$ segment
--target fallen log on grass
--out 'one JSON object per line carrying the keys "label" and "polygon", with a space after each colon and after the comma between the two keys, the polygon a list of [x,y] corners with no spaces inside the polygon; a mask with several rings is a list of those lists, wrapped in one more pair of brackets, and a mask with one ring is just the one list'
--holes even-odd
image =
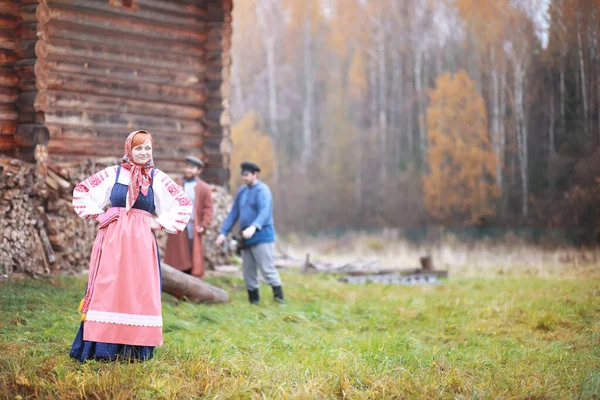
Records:
{"label": "fallen log on grass", "polygon": [[204,281],[198,278],[180,271],[164,263],[161,263],[162,277],[162,291],[172,295],[180,299],[185,299],[192,302],[203,303],[220,303],[227,302],[229,299],[227,292]]}

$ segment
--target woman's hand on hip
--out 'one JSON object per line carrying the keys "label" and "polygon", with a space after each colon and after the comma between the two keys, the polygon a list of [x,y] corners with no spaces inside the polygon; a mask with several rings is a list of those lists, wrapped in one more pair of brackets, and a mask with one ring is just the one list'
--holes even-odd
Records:
{"label": "woman's hand on hip", "polygon": [[153,218],[151,218],[150,223],[150,228],[153,230],[159,230],[163,227]]}

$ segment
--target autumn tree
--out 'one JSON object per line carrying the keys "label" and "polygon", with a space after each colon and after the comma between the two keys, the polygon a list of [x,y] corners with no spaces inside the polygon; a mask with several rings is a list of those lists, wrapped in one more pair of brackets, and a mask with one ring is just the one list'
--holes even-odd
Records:
{"label": "autumn tree", "polygon": [[424,186],[425,204],[428,211],[435,219],[444,222],[457,222],[472,223],[481,216],[494,214],[494,203],[498,196],[498,190],[494,179],[495,169],[495,159],[490,144],[487,126],[487,116],[483,98],[478,94],[474,83],[464,71],[460,71],[453,77],[447,72],[437,78],[435,89],[429,92],[430,103],[426,112],[426,118],[428,129],[428,148],[427,157],[429,173],[424,176]]}
{"label": "autumn tree", "polygon": [[260,179],[268,183],[272,183],[274,173],[276,164],[273,146],[271,138],[260,130],[260,114],[253,112],[247,114],[236,124],[232,128],[232,136],[233,148],[231,156],[231,175],[230,184],[232,188],[237,188],[240,183],[240,164],[244,161],[251,161],[257,163],[261,168],[261,174]]}

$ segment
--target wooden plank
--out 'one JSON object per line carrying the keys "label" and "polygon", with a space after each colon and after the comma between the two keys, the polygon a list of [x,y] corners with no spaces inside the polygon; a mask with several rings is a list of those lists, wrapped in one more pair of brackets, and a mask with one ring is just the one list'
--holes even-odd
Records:
{"label": "wooden plank", "polygon": [[12,135],[1,135],[0,138],[0,151],[3,152],[8,152],[13,150],[16,146],[14,138]]}
{"label": "wooden plank", "polygon": [[0,87],[0,104],[14,103],[18,98],[18,91],[16,88],[6,87]]}
{"label": "wooden plank", "polygon": [[178,29],[183,28],[191,30],[204,30],[204,21],[196,16],[185,14],[174,14],[157,11],[144,7],[138,7],[135,9],[131,9],[124,7],[117,7],[111,6],[107,0],[40,0],[41,3],[48,5],[51,9],[55,8],[69,10],[76,10],[84,12],[94,12],[105,16],[107,20],[111,20],[116,17],[123,18],[128,18],[133,21],[138,21],[153,24],[159,24],[165,26],[171,26]]}
{"label": "wooden plank", "polygon": [[16,121],[18,117],[18,112],[14,104],[0,104],[0,120],[3,121]]}
{"label": "wooden plank", "polygon": [[12,135],[16,132],[17,126],[16,119],[14,120],[0,120],[0,135]]}
{"label": "wooden plank", "polygon": [[200,119],[204,116],[204,111],[201,107],[197,107],[181,105],[176,105],[132,99],[121,98],[112,96],[103,96],[86,93],[81,93],[58,91],[44,91],[38,93],[35,99],[35,109],[42,111],[71,110],[84,110],[144,115],[170,117],[175,119],[196,120]]}
{"label": "wooden plank", "polygon": [[[65,127],[49,124],[48,127],[50,138],[58,140],[70,140],[79,141],[87,143],[99,143],[97,142],[109,143],[122,147],[127,136],[128,132],[121,130],[114,130],[110,131],[106,130],[88,129]],[[151,133],[157,147],[171,148],[179,150],[184,150],[188,148],[198,148],[203,146],[204,141],[201,133],[174,134],[170,132],[165,132],[148,129]]]}
{"label": "wooden plank", "polygon": [[79,76],[75,75],[53,73],[46,77],[38,76],[36,83],[38,90],[53,90],[68,91],[101,95],[108,95],[116,97],[145,100],[173,104],[194,105],[203,104],[205,97],[203,90],[185,88],[141,82],[136,82],[107,78]]}
{"label": "wooden plank", "polygon": [[10,50],[14,50],[17,41],[16,36],[13,30],[4,29],[0,29],[0,49]]}
{"label": "wooden plank", "polygon": [[0,68],[0,86],[5,87],[16,87],[18,83],[19,79],[19,77],[15,72],[13,69],[5,68]]}
{"label": "wooden plank", "polygon": [[116,15],[109,18],[104,14],[82,9],[71,9],[61,5],[54,5],[51,7],[45,4],[40,4],[36,12],[38,21],[42,23],[46,23],[51,20],[55,20],[74,23],[99,28],[104,28],[108,27],[112,30],[116,32],[130,33],[142,35],[152,38],[167,39],[195,43],[200,43],[205,40],[205,36],[203,32],[198,31],[191,29],[183,29],[179,27],[175,27],[165,26],[161,24],[141,22],[124,16],[120,16]]}
{"label": "wooden plank", "polygon": [[37,37],[42,40],[49,40],[55,38],[74,40],[92,43],[108,44],[120,48],[130,48],[151,50],[184,55],[188,56],[203,57],[204,50],[200,42],[191,44],[186,42],[167,40],[156,38],[149,38],[145,36],[116,32],[109,29],[111,27],[101,28],[97,28],[66,22],[50,20],[48,23],[41,23],[37,25]]}
{"label": "wooden plank", "polygon": [[19,147],[32,147],[38,145],[44,145],[48,143],[49,139],[49,134],[48,130],[45,126],[38,124],[20,124],[17,129],[17,132],[14,134],[15,142]]}
{"label": "wooden plank", "polygon": [[170,131],[174,134],[181,132],[203,132],[203,127],[202,123],[198,121],[140,115],[128,113],[116,114],[116,113],[93,111],[67,110],[57,110],[45,112],[45,121],[47,124],[105,128],[121,129],[125,132],[131,131],[139,127],[145,127],[150,130],[152,128],[164,131]]}
{"label": "wooden plank", "polygon": [[6,15],[10,15],[17,16],[19,13],[19,2],[14,0],[0,0],[0,8],[2,14]]}
{"label": "wooden plank", "polygon": [[[93,142],[88,142],[76,140],[64,140],[51,138],[48,144],[48,150],[51,158],[58,155],[68,155],[73,156],[64,158],[65,160],[72,159],[81,159],[99,157],[121,157],[123,153],[122,147],[124,142],[114,143],[107,143],[103,141]],[[178,149],[174,148],[157,146],[153,151],[153,155],[155,159],[155,164],[160,168],[158,161],[163,162],[167,161],[176,162],[180,160],[184,160],[190,149]]]}
{"label": "wooden plank", "polygon": [[54,71],[67,74],[73,74],[90,76],[111,77],[120,79],[129,80],[182,87],[195,88],[201,88],[205,87],[203,76],[203,72],[189,72],[181,71],[170,68],[145,68],[141,66],[128,64],[124,65],[106,61],[89,60],[81,58],[61,57],[61,60],[44,60],[38,59],[35,65],[35,75],[40,76],[46,76],[50,71]]}
{"label": "wooden plank", "polygon": [[38,41],[35,47],[35,55],[39,58],[54,60],[60,60],[64,57],[77,58],[81,58],[87,61],[107,61],[128,66],[138,65],[148,68],[158,67],[198,73],[199,72],[204,72],[204,62],[201,58],[187,56],[176,54],[162,54],[158,58],[155,51],[144,50],[140,50],[133,48],[121,48],[109,45],[97,43],[88,43],[79,41],[54,38],[53,39],[42,41]]}
{"label": "wooden plank", "polygon": [[[119,139],[124,143],[129,132],[133,130],[124,130],[120,128],[88,127],[84,127],[60,125],[49,123],[45,123],[48,129],[52,138],[67,138],[71,139],[76,138],[91,140],[98,138]],[[171,131],[165,131],[150,127],[145,127],[152,135],[155,140],[166,141],[171,145],[178,145],[180,141],[186,145],[194,145],[191,143],[196,143],[200,147],[204,137],[203,132],[180,132],[174,133]]]}
{"label": "wooden plank", "polygon": [[3,66],[10,65],[17,61],[18,57],[15,52],[10,50],[0,49],[0,67]]}
{"label": "wooden plank", "polygon": [[211,285],[205,282],[201,279],[185,273],[181,272],[165,263],[161,263],[162,277],[162,291],[170,294],[178,298],[185,298],[189,301],[197,303],[223,303],[229,301],[229,297],[226,291]]}
{"label": "wooden plank", "polygon": [[33,40],[19,40],[16,45],[14,50],[20,59],[36,58],[35,48],[37,43],[38,43],[37,38]]}
{"label": "wooden plank", "polygon": [[21,40],[37,40],[37,30],[38,22],[30,22],[28,23],[20,23],[15,31],[16,36]]}
{"label": "wooden plank", "polygon": [[3,29],[12,30],[16,28],[18,21],[18,19],[16,15],[12,15],[3,13],[0,13],[0,29]]}
{"label": "wooden plank", "polygon": [[195,1],[196,2],[191,2],[172,0],[168,1],[160,0],[137,0],[136,2],[140,9],[151,9],[158,10],[162,12],[168,12],[177,15],[181,15],[181,14],[193,16],[201,20],[205,20],[207,13],[206,7],[203,7],[201,2]]}

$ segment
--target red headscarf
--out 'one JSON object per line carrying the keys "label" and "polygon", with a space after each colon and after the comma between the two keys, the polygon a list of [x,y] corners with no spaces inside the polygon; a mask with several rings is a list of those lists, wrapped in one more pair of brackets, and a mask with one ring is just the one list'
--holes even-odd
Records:
{"label": "red headscarf", "polygon": [[132,150],[132,142],[135,135],[139,133],[146,133],[152,142],[150,134],[144,130],[137,130],[130,133],[125,143],[124,152],[121,167],[130,171],[131,179],[128,189],[126,201],[126,211],[130,210],[137,199],[140,192],[146,196],[152,180],[151,173],[153,165],[154,166],[152,158],[144,165],[137,164],[133,161]]}

